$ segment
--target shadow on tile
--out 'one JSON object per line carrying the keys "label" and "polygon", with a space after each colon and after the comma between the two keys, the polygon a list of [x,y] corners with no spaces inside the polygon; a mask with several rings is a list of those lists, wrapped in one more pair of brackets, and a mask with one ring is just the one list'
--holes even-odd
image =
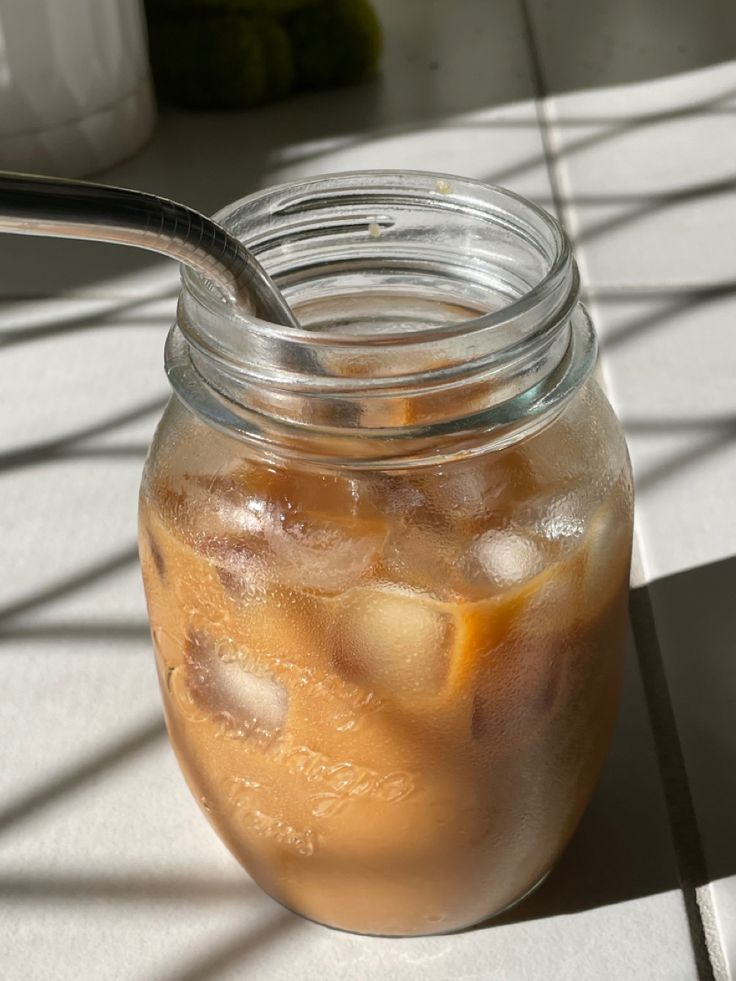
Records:
{"label": "shadow on tile", "polygon": [[[198,113],[163,111],[155,137],[141,152],[110,171],[97,175],[98,179],[167,195],[208,213],[277,179],[273,173],[303,150],[318,150],[314,172],[335,169],[320,162],[335,146],[374,139],[381,134],[429,129],[443,118],[474,109],[531,99],[532,92],[526,60],[526,43],[516,0],[498,0],[491,7],[479,0],[459,0],[459,4],[428,4],[423,0],[374,0],[385,27],[385,47],[380,75],[365,85],[347,89],[298,95],[282,103],[244,112]],[[118,277],[162,264],[162,260],[140,250],[92,243],[14,238],[0,245],[6,283],[15,284],[20,295],[38,295],[87,287],[102,282],[114,292]],[[531,112],[530,126],[537,126]]]}
{"label": "shadow on tile", "polygon": [[[652,486],[676,475],[680,478],[684,470],[694,468],[713,457],[730,449],[736,439],[736,416],[728,416],[721,420],[717,419],[701,424],[701,435],[697,444],[678,451],[662,462],[653,466],[637,470],[637,488],[641,491],[647,490]],[[674,422],[670,429],[677,432],[677,426]],[[642,426],[642,430],[651,431]],[[688,432],[684,426],[682,431]]]}
{"label": "shadow on tile", "polygon": [[[650,585],[650,595],[655,618],[665,675],[704,855],[707,874],[698,877],[708,881],[733,875],[736,871],[736,793],[733,780],[736,769],[736,620],[736,555],[726,559],[660,579]],[[678,751],[677,745],[664,745],[664,766],[669,764],[668,756]],[[680,802],[674,800],[675,822],[681,821]],[[654,694],[659,698],[668,697],[666,692]],[[685,863],[698,857],[685,855]]]}
{"label": "shadow on tile", "polygon": [[91,650],[96,651],[98,643],[108,643],[112,641],[126,641],[150,647],[150,628],[147,620],[67,620],[16,625],[4,626],[0,616],[0,645],[12,642],[32,643],[41,640],[45,645],[56,643],[66,644],[70,639],[82,645],[90,645]]}
{"label": "shadow on tile", "polygon": [[731,279],[720,283],[697,287],[690,284],[670,284],[661,288],[654,287],[617,289],[613,290],[599,289],[589,290],[589,296],[608,305],[615,304],[630,305],[640,301],[652,301],[651,306],[646,306],[642,312],[636,310],[634,316],[608,329],[601,341],[601,352],[606,353],[624,345],[627,341],[640,338],[644,333],[664,328],[681,317],[686,317],[690,312],[736,295],[736,280]]}
{"label": "shadow on tile", "polygon": [[29,874],[15,877],[3,875],[0,879],[0,900],[10,900],[15,904],[26,902],[34,905],[42,903],[54,904],[78,902],[91,903],[102,900],[123,904],[175,903],[179,905],[216,905],[226,902],[238,903],[251,897],[257,888],[254,882],[245,875],[239,875],[237,879],[209,878],[202,876],[174,874],[165,875],[153,874],[149,875],[129,874],[116,871],[107,874],[67,874],[40,876]]}
{"label": "shadow on tile", "polygon": [[[600,781],[579,828],[556,868],[542,887],[519,907],[478,929],[574,913],[680,888],[669,822],[656,756],[666,764],[667,753],[679,753],[676,737],[663,726],[656,702],[669,696],[652,685],[647,663],[657,652],[642,650],[649,698],[657,726],[657,746],[653,737],[637,659],[630,643],[621,710],[613,744]],[[705,838],[709,880],[736,873],[736,796],[723,791],[736,767],[736,734],[732,724],[736,683],[736,658],[733,654],[733,638],[736,634],[736,608],[733,603],[736,557],[655,582],[650,588],[665,657],[665,666],[701,830]],[[163,737],[163,724],[157,719],[12,806],[0,818],[0,826],[8,827]],[[52,901],[81,892],[116,900],[134,899],[142,892],[150,892],[150,897],[168,899],[176,889],[166,881],[117,882],[116,880],[2,881],[0,893],[21,901],[46,896]],[[248,955],[250,938],[239,936],[213,949],[171,981],[192,981]],[[191,899],[236,900],[242,891],[240,884],[191,882]]]}
{"label": "shadow on tile", "polygon": [[[642,81],[694,70],[736,58],[736,9],[730,0],[701,0],[696,5],[688,0],[671,0],[643,3],[639,0],[607,0],[593,4],[583,0],[522,0],[528,10],[533,32],[541,52],[546,84],[549,94]],[[571,42],[573,37],[577,56],[571,57]]]}
{"label": "shadow on tile", "polygon": [[69,595],[97,582],[105,577],[138,563],[138,545],[134,542],[127,547],[87,565],[77,572],[68,575],[47,586],[42,587],[34,592],[10,603],[0,607],[0,638],[2,634],[2,629],[9,624],[12,630],[12,622],[16,617],[33,613],[50,602]]}
{"label": "shadow on tile", "polygon": [[138,443],[124,447],[77,447],[79,442],[110,433],[133,422],[161,414],[168,401],[168,396],[144,400],[124,411],[66,433],[53,439],[26,445],[0,453],[0,472],[11,470],[26,466],[44,464],[51,460],[66,457],[77,458],[116,456],[144,456],[147,448]]}
{"label": "shadow on tile", "polygon": [[[0,816],[0,835],[13,827],[104,775],[114,768],[126,764],[163,738],[166,732],[163,719],[155,718],[137,727],[129,733],[50,778],[15,800],[4,800]],[[0,894],[2,894],[2,885],[0,881]]]}
{"label": "shadow on tile", "polygon": [[[524,903],[495,922],[504,923],[564,914],[679,888],[681,878],[690,888],[736,873],[736,796],[729,784],[736,769],[736,674],[734,585],[736,581],[736,556],[659,580],[649,586],[664,670],[650,641],[639,642],[651,716],[656,730],[656,754],[637,666],[630,655],[621,715],[613,747],[595,795],[569,847],[545,884]],[[666,806],[659,774],[664,773],[667,799]],[[677,863],[670,828],[674,829]],[[677,776],[684,759],[683,780]]]}
{"label": "shadow on tile", "polygon": [[210,981],[228,969],[237,967],[246,973],[248,959],[261,948],[277,942],[284,933],[292,931],[302,923],[285,910],[279,912],[266,922],[249,931],[240,930],[223,941],[219,941],[198,957],[193,958],[193,962],[159,976],[162,981]]}
{"label": "shadow on tile", "polygon": [[675,889],[679,886],[667,815],[636,655],[630,642],[628,654],[621,710],[613,744],[594,795],[577,831],[559,863],[542,886],[525,901],[504,915],[483,926],[492,926],[573,913]]}
{"label": "shadow on tile", "polygon": [[[533,110],[534,86],[527,33],[530,28],[542,61],[544,95],[655,78],[725,61],[736,56],[733,34],[735,19],[729,0],[707,0],[705,7],[678,0],[666,15],[657,4],[643,5],[636,0],[591,5],[580,0],[527,0],[527,18],[516,0],[500,0],[490,6],[478,0],[459,0],[452,4],[428,4],[421,0],[373,0],[384,23],[386,43],[381,73],[371,84],[341,91],[305,94],[263,110],[189,115],[163,111],[155,138],[140,154],[98,177],[126,186],[137,187],[177,198],[208,213],[249,192],[280,179],[281,168],[292,163],[306,164],[311,173],[334,169],[332,150],[343,147],[360,147],[383,138],[432,130],[470,112],[522,103]],[[166,264],[144,251],[90,243],[14,238],[2,245],[4,274],[20,295],[39,295],[103,284],[114,293],[119,276]],[[392,144],[384,166],[401,165],[401,150]],[[537,129],[534,111],[509,124]],[[519,161],[520,171],[545,164],[543,156]],[[514,182],[514,166],[504,169],[495,179]],[[569,57],[570,35],[574,34],[581,57]]]}
{"label": "shadow on tile", "polygon": [[[57,305],[49,306],[41,316],[33,315],[31,325],[26,324],[29,318],[27,310],[22,308],[17,311],[18,323],[12,326],[0,328],[0,349],[58,336],[90,330],[95,330],[121,322],[142,324],[155,328],[171,325],[178,288],[164,285],[158,291],[147,289],[142,296],[116,300],[111,299],[103,304],[95,303],[91,313],[74,312],[70,317]],[[162,299],[171,299],[171,314],[151,314],[148,310],[141,319],[138,311],[141,306]],[[13,303],[3,304],[4,322],[13,322]],[[40,246],[44,243],[36,242]]]}

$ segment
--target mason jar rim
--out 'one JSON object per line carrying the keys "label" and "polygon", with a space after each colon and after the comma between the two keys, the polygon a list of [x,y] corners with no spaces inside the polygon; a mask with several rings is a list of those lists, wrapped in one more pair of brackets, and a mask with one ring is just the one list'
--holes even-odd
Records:
{"label": "mason jar rim", "polygon": [[[460,188],[480,194],[492,193],[500,201],[515,202],[549,234],[554,247],[554,253],[546,273],[527,291],[498,310],[441,327],[431,326],[424,330],[377,335],[370,333],[323,333],[264,320],[252,315],[244,316],[233,306],[224,306],[217,294],[207,287],[204,277],[189,267],[182,267],[182,281],[185,288],[203,305],[219,317],[225,317],[245,329],[256,330],[265,337],[311,347],[324,345],[349,347],[410,345],[466,336],[502,326],[518,317],[527,316],[561,286],[566,276],[571,276],[574,263],[571,245],[561,226],[547,211],[528,199],[506,188],[474,179],[443,173],[415,170],[371,169],[372,170],[339,172],[275,184],[229,203],[213,215],[213,219],[229,230],[234,216],[245,207],[264,204],[290,190],[299,191],[296,201],[300,201],[312,189],[338,189],[365,186],[366,179],[431,180],[438,189],[432,203],[439,207],[448,207],[450,196],[448,189]],[[247,240],[245,244],[257,255],[260,249]],[[282,207],[270,213],[276,215],[289,213]],[[426,187],[418,188],[425,195]]]}
{"label": "mason jar rim", "polygon": [[589,319],[579,302],[579,275],[567,236],[551,214],[514,192],[475,180],[419,171],[371,170],[307,178],[268,188],[228,205],[215,216],[253,251],[292,303],[303,325],[298,328],[258,320],[249,310],[236,311],[203,279],[185,270],[177,318],[167,341],[166,366],[171,385],[186,404],[213,426],[260,447],[333,465],[400,466],[402,460],[442,459],[480,451],[481,445],[508,443],[549,423],[583,384],[595,363],[596,339]]}

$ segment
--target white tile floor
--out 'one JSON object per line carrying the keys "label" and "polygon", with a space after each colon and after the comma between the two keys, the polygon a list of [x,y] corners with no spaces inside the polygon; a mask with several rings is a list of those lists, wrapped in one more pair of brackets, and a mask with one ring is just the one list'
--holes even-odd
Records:
{"label": "white tile floor", "polygon": [[670,78],[587,92],[560,95],[550,99],[550,114],[561,187],[569,207],[570,225],[591,288],[678,286],[681,290],[734,283],[733,232],[736,222],[736,122],[736,62],[723,65],[703,68]]}
{"label": "white tile floor", "polygon": [[0,501],[6,524],[0,568],[0,646],[5,670],[0,728],[0,977],[15,981],[109,978],[173,981],[237,978],[432,979],[683,981],[736,978],[736,772],[733,584],[736,580],[736,529],[731,502],[736,481],[736,247],[736,13],[726,0],[667,4],[554,2],[379,0],[388,40],[382,80],[361,90],[305,97],[251,114],[195,116],[167,112],[151,145],[104,177],[166,194],[210,211],[256,187],[310,173],[375,166],[444,170],[500,182],[560,211],[575,239],[602,340],[602,371],[629,435],[639,492],[638,544],[655,622],[637,626],[616,739],[598,790],[571,847],[544,887],[523,906],[492,926],[452,937],[383,942],[326,931],[286,913],[253,887],[210,832],[191,803],[164,737],[134,557],[135,498],[142,457],[167,386],[160,366],[163,337],[174,311],[175,269],[143,253],[56,241],[0,238],[0,333],[3,404],[0,426]]}

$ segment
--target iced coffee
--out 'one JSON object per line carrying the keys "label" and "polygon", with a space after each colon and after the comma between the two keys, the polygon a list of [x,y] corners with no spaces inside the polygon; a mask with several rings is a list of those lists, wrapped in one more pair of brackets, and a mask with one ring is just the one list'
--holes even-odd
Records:
{"label": "iced coffee", "polygon": [[259,884],[281,903],[321,923],[364,933],[404,935],[449,931],[480,921],[519,899],[542,879],[568,841],[590,796],[610,738],[619,695],[631,536],[631,490],[628,466],[615,420],[594,384],[590,384],[541,432],[466,459],[383,471],[322,467],[259,453],[212,430],[169,453],[155,448],[144,478],[140,517],[141,554],[154,643],[171,740],[192,791],[222,839]]}

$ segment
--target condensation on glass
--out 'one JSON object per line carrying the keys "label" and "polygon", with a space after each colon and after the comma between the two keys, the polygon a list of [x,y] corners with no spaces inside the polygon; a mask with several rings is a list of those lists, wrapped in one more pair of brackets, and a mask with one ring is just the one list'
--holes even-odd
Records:
{"label": "condensation on glass", "polygon": [[631,473],[621,429],[592,375],[595,335],[578,299],[577,271],[563,232],[547,214],[506,191],[452,178],[410,173],[366,173],[304,181],[243,199],[218,217],[257,253],[283,290],[302,324],[300,331],[233,315],[204,283],[188,273],[167,346],[167,368],[174,391],[146,463],[141,493],[140,546],[152,631],[169,732],[188,784],[216,831],[257,882],[281,903],[317,921],[354,931],[387,935],[444,932],[477,923],[519,899],[544,877],[570,838],[595,784],[616,716],[621,679],[632,526]]}

